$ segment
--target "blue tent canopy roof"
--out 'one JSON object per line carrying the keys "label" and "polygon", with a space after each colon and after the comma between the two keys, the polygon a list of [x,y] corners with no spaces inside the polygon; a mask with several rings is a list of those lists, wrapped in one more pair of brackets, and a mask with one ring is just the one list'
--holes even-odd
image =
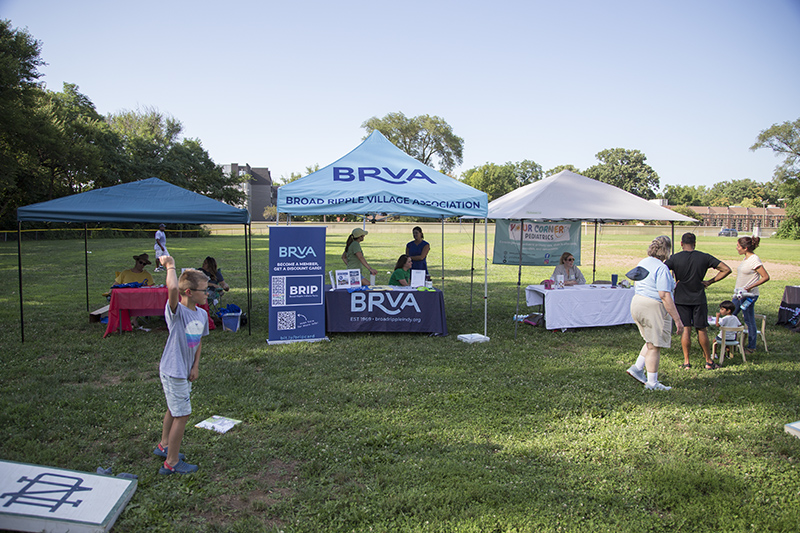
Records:
{"label": "blue tent canopy roof", "polygon": [[278,189],[278,211],[297,215],[328,214],[362,214],[383,213],[434,218],[456,216],[485,217],[489,208],[487,194],[439,172],[404,153],[376,130],[354,150],[330,165]]}
{"label": "blue tent canopy roof", "polygon": [[181,223],[188,224],[250,224],[250,216],[247,210],[233,207],[224,203],[155,178],[107,187],[18,208],[16,218],[20,221],[81,222]]}

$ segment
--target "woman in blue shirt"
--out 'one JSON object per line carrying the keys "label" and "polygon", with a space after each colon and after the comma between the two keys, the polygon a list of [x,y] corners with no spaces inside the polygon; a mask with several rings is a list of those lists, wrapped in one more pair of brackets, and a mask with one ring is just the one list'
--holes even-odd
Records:
{"label": "woman in blue shirt", "polygon": [[430,244],[423,240],[424,236],[422,229],[418,225],[412,229],[414,240],[409,242],[406,246],[406,255],[410,256],[412,260],[412,270],[423,270],[427,273],[427,263],[426,258],[430,250]]}
{"label": "woman in blue shirt", "polygon": [[[641,274],[635,282],[635,294],[631,303],[631,314],[645,342],[635,363],[626,372],[644,385],[647,390],[668,390],[672,388],[658,382],[658,370],[660,359],[660,349],[671,347],[671,317],[675,322],[678,336],[682,334],[683,326],[673,300],[674,282],[668,267],[664,263],[671,254],[672,247],[671,240],[665,236],[660,236],[653,240],[648,249],[648,257],[639,262],[637,268]],[[645,377],[645,366],[648,372]]]}

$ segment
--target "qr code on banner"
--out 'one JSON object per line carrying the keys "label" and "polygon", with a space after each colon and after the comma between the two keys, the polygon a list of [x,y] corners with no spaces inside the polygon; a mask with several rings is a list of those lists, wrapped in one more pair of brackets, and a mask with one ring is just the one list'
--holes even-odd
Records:
{"label": "qr code on banner", "polygon": [[271,279],[271,305],[276,306],[282,306],[286,305],[286,276],[273,276]]}
{"label": "qr code on banner", "polygon": [[277,315],[278,322],[277,327],[278,330],[291,330],[296,329],[296,311],[284,311],[282,312],[278,312]]}

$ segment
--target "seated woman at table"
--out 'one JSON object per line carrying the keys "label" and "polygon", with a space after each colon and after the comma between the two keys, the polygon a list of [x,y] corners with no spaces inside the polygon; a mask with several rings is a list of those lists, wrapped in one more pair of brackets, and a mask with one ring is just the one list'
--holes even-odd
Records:
{"label": "seated woman at table", "polygon": [[389,285],[396,286],[410,286],[410,271],[412,267],[412,260],[410,256],[406,254],[401,254],[395,266],[395,269],[390,278]]}
{"label": "seated woman at table", "polygon": [[[135,263],[133,268],[121,272],[115,277],[114,285],[125,285],[129,283],[141,283],[150,286],[155,284],[152,276],[144,267],[151,264],[148,253],[144,253],[137,256],[133,256]],[[138,316],[130,316],[132,330],[138,327],[143,330],[150,331],[139,325]]]}
{"label": "seated woman at table", "polygon": [[551,278],[554,282],[559,274],[564,276],[564,286],[582,285],[587,283],[580,270],[574,264],[574,256],[569,252],[564,252],[560,259],[560,264],[555,268]]}
{"label": "seated woman at table", "polygon": [[132,268],[118,273],[114,282],[115,285],[122,285],[130,283],[141,283],[150,286],[154,285],[153,276],[143,268],[151,263],[148,253],[144,253],[137,256],[133,256],[135,263]]}
{"label": "seated woman at table", "polygon": [[208,287],[214,289],[229,291],[230,287],[225,281],[222,273],[213,257],[207,256],[204,261],[202,267],[198,269],[205,274],[209,278]]}

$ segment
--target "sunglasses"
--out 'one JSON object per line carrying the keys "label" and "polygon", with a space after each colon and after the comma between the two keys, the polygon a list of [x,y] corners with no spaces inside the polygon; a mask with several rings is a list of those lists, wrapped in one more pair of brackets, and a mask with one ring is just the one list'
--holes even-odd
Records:
{"label": "sunglasses", "polygon": [[137,264],[144,265],[145,265],[147,264],[143,261],[139,260],[137,260]]}
{"label": "sunglasses", "polygon": [[569,258],[567,259],[566,260],[566,261],[570,261],[571,262],[575,260],[574,258]]}

